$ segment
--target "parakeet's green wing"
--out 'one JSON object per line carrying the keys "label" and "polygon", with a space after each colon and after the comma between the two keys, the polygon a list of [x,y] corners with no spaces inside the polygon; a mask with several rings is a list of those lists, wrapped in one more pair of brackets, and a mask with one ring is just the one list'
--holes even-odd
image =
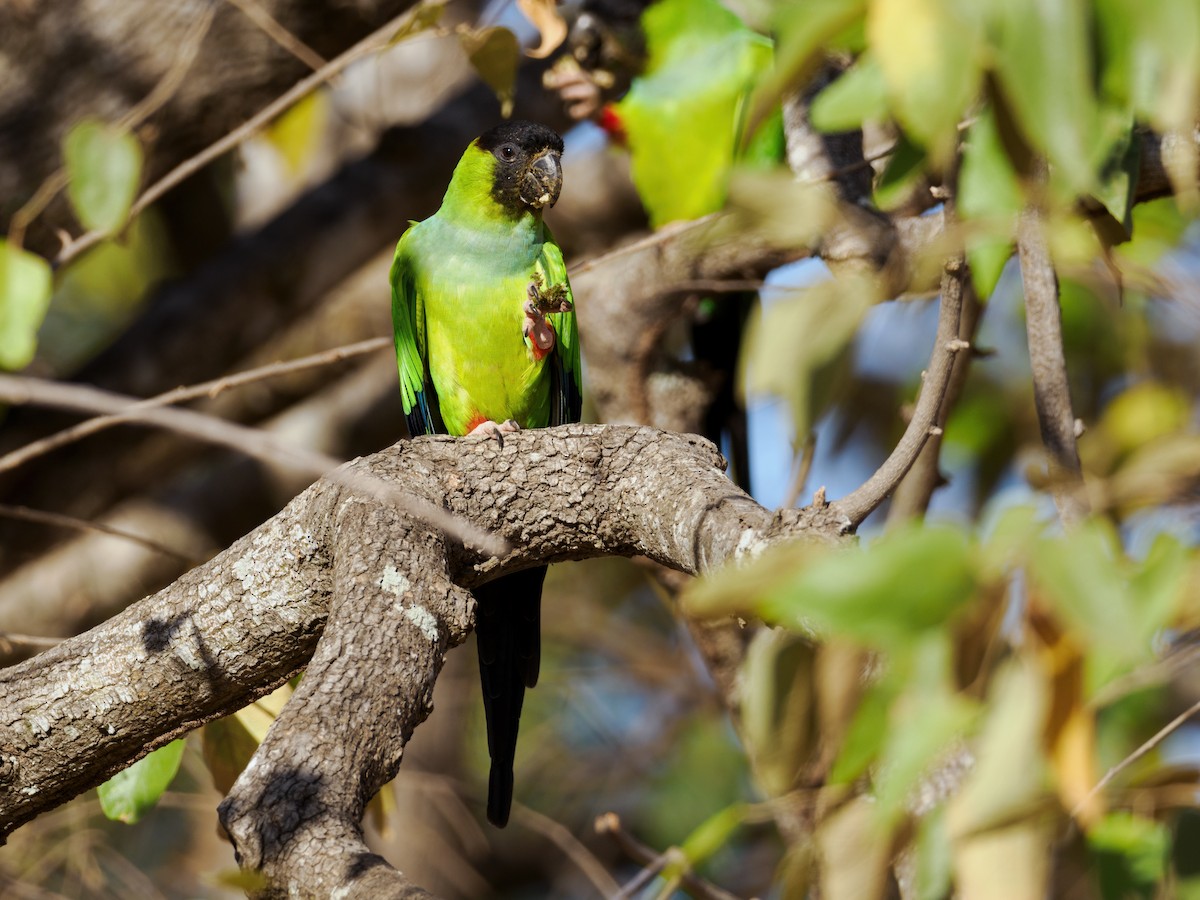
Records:
{"label": "parakeet's green wing", "polygon": [[390,272],[395,348],[400,379],[403,408],[410,436],[445,432],[437,396],[430,378],[428,367],[424,304],[416,286],[416,280],[406,246],[406,240],[417,226],[415,222],[404,234],[398,244]]}
{"label": "parakeet's green wing", "polygon": [[[547,362],[550,367],[552,382],[551,412],[549,426],[577,422],[581,416],[582,399],[581,392],[582,381],[580,352],[576,316],[573,308],[570,312],[550,314],[546,317],[553,325],[558,338],[552,356]],[[566,299],[573,304],[574,300],[567,277],[567,269],[561,249],[547,228],[545,242],[536,266],[544,284],[550,286],[563,285]]]}

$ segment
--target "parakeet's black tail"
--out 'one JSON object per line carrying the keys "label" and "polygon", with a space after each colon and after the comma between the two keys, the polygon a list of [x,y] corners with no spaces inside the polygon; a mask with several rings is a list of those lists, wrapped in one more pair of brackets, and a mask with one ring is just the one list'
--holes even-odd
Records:
{"label": "parakeet's black tail", "polygon": [[540,666],[540,617],[541,595],[547,568],[540,567],[508,575],[475,589],[476,609],[476,635],[491,768],[487,812],[488,820],[498,827],[506,826],[510,814],[514,781],[513,767],[520,718],[526,689],[536,685]]}

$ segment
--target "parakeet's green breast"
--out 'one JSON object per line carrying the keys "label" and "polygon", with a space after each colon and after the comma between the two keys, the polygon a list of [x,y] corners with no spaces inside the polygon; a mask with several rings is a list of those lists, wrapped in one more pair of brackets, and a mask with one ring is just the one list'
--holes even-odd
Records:
{"label": "parakeet's green breast", "polygon": [[468,224],[436,216],[413,227],[406,239],[406,248],[424,262],[416,269],[415,288],[424,298],[429,369],[449,434],[464,435],[482,421],[514,419],[523,427],[541,427],[549,423],[549,376],[542,359],[537,359],[522,336],[528,287],[542,250],[544,227],[530,215],[511,223]]}

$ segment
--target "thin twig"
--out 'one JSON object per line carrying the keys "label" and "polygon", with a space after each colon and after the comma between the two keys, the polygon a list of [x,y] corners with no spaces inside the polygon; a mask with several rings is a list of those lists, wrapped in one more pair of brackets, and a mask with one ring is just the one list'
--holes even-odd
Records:
{"label": "thin twig", "polygon": [[197,565],[204,560],[192,555],[174,549],[168,546],[130,531],[61,514],[19,506],[0,504],[0,516],[23,521],[76,530],[99,533],[136,543],[156,552],[178,559],[190,565]]}
{"label": "thin twig", "polygon": [[392,345],[392,339],[380,337],[342,346],[297,359],[271,364],[190,386],[176,388],[151,398],[139,401],[120,413],[93,418],[31,443],[0,457],[0,472],[12,470],[35,458],[113,426],[135,420],[138,411],[171,405],[203,397],[212,398],[227,390],[268,379],[338,362]]}
{"label": "thin twig", "polygon": [[610,897],[620,892],[620,887],[600,861],[567,828],[557,821],[517,802],[513,807],[514,818],[525,826],[549,839],[574,863],[579,870],[597,889],[602,896]]}
{"label": "thin twig", "polygon": [[1123,770],[1149,752],[1192,717],[1200,713],[1200,700],[1177,716],[1128,756],[1108,771],[1101,779],[1072,810],[1072,817],[1077,817],[1081,812],[1094,798],[1101,791]]}
{"label": "thin twig", "polygon": [[496,555],[504,554],[508,547],[503,540],[394,485],[352,469],[339,469],[343,461],[327,455],[292,446],[265,432],[185,409],[159,408],[130,411],[135,399],[90,387],[10,375],[0,375],[0,400],[16,404],[32,404],[89,413],[128,415],[132,421],[170,430],[202,441],[231,449],[274,465],[283,465],[318,476],[324,476],[344,486],[388,499],[413,516],[472,546]]}
{"label": "thin twig", "polygon": [[[610,812],[597,817],[594,826],[597,833],[610,835],[622,852],[635,862],[647,869],[652,869],[651,878],[672,862],[687,864],[677,849],[673,853],[669,850],[661,854],[637,840],[624,829],[619,817],[614,813]],[[686,870],[681,873],[680,880],[686,891],[697,900],[739,900],[736,895],[695,875],[690,871]],[[617,897],[629,896],[630,884],[623,890]]]}
{"label": "thin twig", "polygon": [[971,289],[966,264],[959,258],[948,262],[942,280],[941,304],[934,346],[913,415],[901,439],[885,463],[861,486],[845,497],[831,504],[848,520],[850,530],[854,529],[893,491],[910,469],[930,436],[941,431],[939,416],[957,355],[971,346],[959,337],[963,292]]}
{"label": "thin twig", "polygon": [[[199,153],[182,162],[140,195],[131,206],[128,218],[134,218],[162,196],[202,168],[243,142],[285,110],[355,62],[387,46],[393,36],[418,16],[428,3],[422,1],[395,18],[298,83],[250,119]],[[88,232],[73,240],[58,253],[54,260],[54,266],[61,266],[110,236],[110,231],[99,229]]]}
{"label": "thin twig", "polygon": [[787,509],[794,507],[804,490],[809,478],[815,457],[816,441],[816,433],[810,431],[794,460],[794,474],[781,508]]}
{"label": "thin twig", "polygon": [[0,632],[0,655],[9,656],[17,649],[45,649],[55,646],[67,638],[22,634],[10,632]]}
{"label": "thin twig", "polygon": [[1035,400],[1041,436],[1051,460],[1051,490],[1063,524],[1070,527],[1087,516],[1089,509],[1082,490],[1082,473],[1076,445],[1076,423],[1071,403],[1063,344],[1057,279],[1046,241],[1041,212],[1031,207],[1021,214],[1018,231],[1018,248],[1025,298],[1027,332]]}
{"label": "thin twig", "polygon": [[151,91],[118,121],[117,128],[123,131],[131,131],[143,123],[169,100],[182,84],[198,54],[215,16],[215,6],[207,6],[202,13],[192,24],[180,43],[178,52],[171,66]]}
{"label": "thin twig", "polygon": [[226,0],[235,6],[269,37],[281,47],[314,71],[318,71],[328,63],[325,59],[286,28],[255,0]]}

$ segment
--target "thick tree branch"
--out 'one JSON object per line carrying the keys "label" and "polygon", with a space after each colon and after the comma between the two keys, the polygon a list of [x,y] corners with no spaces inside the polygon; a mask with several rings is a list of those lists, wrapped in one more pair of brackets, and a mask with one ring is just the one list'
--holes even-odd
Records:
{"label": "thick tree branch", "polygon": [[452,542],[388,502],[327,478],[300,495],[280,514],[209,562],[107,622],[0,674],[0,835],[102,780],[151,749],[262,695],[312,659],[306,679],[224,805],[225,822],[245,859],[293,886],[338,883],[368,897],[365,878],[385,878],[383,864],[363,854],[357,817],[370,793],[395,774],[405,739],[428,713],[428,695],[446,650],[466,639],[471,607],[463,589],[528,565],[606,555],[643,556],[682,572],[701,573],[785,537],[833,535],[837,527],[820,511],[770,514],[725,479],[715,447],[700,439],[623,426],[566,426],[513,435],[500,450],[493,442],[436,437],[410,441],[351,464],[349,471],[391,482],[510,542],[516,548],[503,558],[487,557]]}

